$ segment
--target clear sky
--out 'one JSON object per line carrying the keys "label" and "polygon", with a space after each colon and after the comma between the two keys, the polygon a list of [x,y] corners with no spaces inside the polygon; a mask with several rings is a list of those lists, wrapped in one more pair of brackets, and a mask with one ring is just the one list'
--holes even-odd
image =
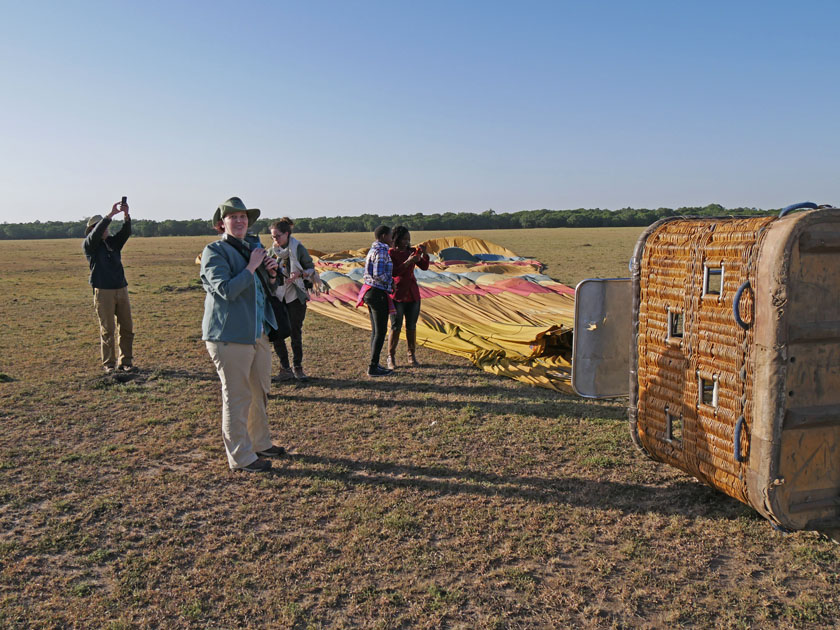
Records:
{"label": "clear sky", "polygon": [[771,208],[806,200],[840,205],[840,58],[838,1],[714,0],[562,1],[354,0],[281,2],[75,1],[0,1],[0,222],[71,220],[106,211],[121,195],[128,195],[134,218],[209,218],[218,203],[235,194],[270,217],[462,211],[685,206],[709,204]]}

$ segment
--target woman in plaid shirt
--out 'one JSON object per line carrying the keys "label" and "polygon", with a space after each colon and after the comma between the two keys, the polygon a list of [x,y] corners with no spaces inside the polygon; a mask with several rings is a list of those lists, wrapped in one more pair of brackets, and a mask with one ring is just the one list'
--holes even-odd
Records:
{"label": "woman in plaid shirt", "polygon": [[368,306],[371,325],[371,345],[370,362],[367,374],[372,377],[388,375],[393,371],[378,365],[387,329],[389,313],[392,308],[390,294],[393,289],[392,271],[393,267],[389,252],[389,249],[393,242],[391,228],[384,225],[377,227],[374,233],[376,239],[373,243],[366,257],[362,288],[360,292],[360,300]]}

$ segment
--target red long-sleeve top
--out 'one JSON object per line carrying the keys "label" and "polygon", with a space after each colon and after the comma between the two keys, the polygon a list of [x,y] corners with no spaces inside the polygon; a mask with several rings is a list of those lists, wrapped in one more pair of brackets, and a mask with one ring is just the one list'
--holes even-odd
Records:
{"label": "red long-sleeve top", "polygon": [[421,299],[418,285],[414,273],[415,265],[422,270],[429,270],[429,258],[427,254],[423,254],[420,260],[416,263],[406,261],[413,253],[413,249],[399,250],[392,247],[389,251],[393,265],[394,292],[392,294],[392,299],[397,302],[413,302]]}

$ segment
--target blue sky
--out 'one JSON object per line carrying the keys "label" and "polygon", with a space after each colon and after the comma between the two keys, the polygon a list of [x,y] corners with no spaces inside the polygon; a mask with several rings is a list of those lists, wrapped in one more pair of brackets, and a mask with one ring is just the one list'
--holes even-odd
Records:
{"label": "blue sky", "polygon": [[221,201],[236,194],[271,217],[463,211],[707,205],[777,207],[802,200],[840,204],[839,46],[840,2],[641,1],[611,2],[308,1],[304,2],[16,2],[0,0],[0,221],[73,220],[104,210],[125,193],[137,218],[208,218]]}

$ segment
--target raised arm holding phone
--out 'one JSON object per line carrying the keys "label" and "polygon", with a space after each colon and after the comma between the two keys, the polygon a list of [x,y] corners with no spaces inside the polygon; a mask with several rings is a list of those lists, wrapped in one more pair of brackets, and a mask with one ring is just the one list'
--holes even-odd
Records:
{"label": "raised arm holding phone", "polygon": [[396,359],[395,355],[403,322],[405,321],[408,363],[413,366],[419,365],[416,356],[416,325],[419,317],[421,300],[419,289],[414,273],[416,267],[422,270],[429,270],[429,260],[425,244],[420,244],[412,248],[410,245],[411,237],[409,230],[403,226],[396,226],[393,232],[393,246],[389,251],[393,266],[394,287],[392,295],[395,313],[390,314],[390,331],[387,364],[388,369],[396,369]]}

